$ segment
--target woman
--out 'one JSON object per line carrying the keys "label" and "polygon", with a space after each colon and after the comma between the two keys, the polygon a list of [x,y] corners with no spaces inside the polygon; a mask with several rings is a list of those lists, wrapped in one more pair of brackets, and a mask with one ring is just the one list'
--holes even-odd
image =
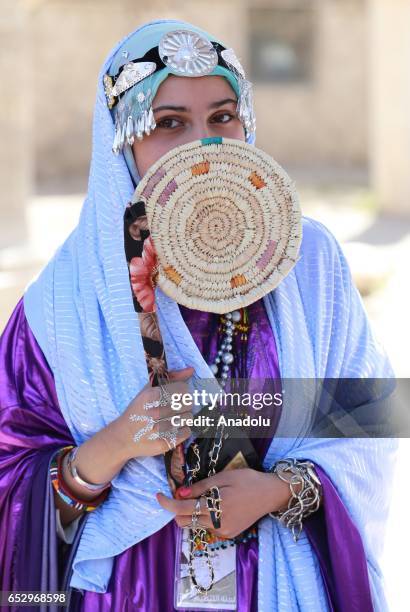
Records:
{"label": "woman", "polygon": [[[154,405],[155,419],[167,419],[172,409],[149,384],[140,328],[130,289],[133,283],[128,234],[123,241],[124,219],[136,184],[157,159],[178,145],[206,137],[220,136],[254,142],[254,121],[251,91],[238,63],[215,38],[189,24],[170,20],[147,23],[120,43],[109,56],[101,72],[95,112],[93,150],[88,193],[78,225],[16,307],[1,339],[1,534],[0,539],[1,591],[69,589],[70,610],[125,610],[166,611],[174,609],[174,569],[179,528],[190,525],[199,498],[215,484],[221,493],[221,528],[216,528],[211,514],[203,505],[199,507],[201,521],[211,533],[232,539],[257,523],[258,530],[236,545],[237,610],[249,610],[387,610],[378,558],[396,446],[393,440],[305,438],[302,430],[308,406],[295,418],[301,425],[292,438],[283,436],[286,413],[275,426],[277,436],[254,442],[265,472],[247,468],[220,473],[179,490],[176,500],[170,495],[162,454],[190,437],[189,428],[180,428],[173,445],[163,436],[153,437],[143,432],[146,405]],[[229,372],[229,377],[282,378],[393,377],[390,364],[371,334],[362,303],[339,245],[322,224],[304,217],[300,262],[275,290],[248,307],[248,342],[245,350],[236,337],[236,359]],[[162,387],[164,393],[185,393],[190,378],[212,378],[210,366],[217,355],[219,315],[184,308],[157,290],[156,305],[172,382]],[[296,543],[289,528],[269,513],[283,512],[293,496],[287,481],[268,471],[286,457],[294,461],[303,487],[303,462],[310,459],[320,483],[321,505],[315,512],[303,516],[303,528]],[[210,73],[188,74],[195,34],[207,49],[211,42],[219,62]],[[168,36],[180,38],[173,57],[165,56],[163,48]],[[126,224],[130,235],[141,230]]]}

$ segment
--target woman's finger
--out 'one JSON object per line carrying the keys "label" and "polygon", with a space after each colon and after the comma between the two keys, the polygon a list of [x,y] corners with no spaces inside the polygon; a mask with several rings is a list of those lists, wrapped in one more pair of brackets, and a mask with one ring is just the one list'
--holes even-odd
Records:
{"label": "woman's finger", "polygon": [[[197,500],[196,499],[184,500],[178,500],[168,497],[161,493],[157,493],[156,497],[158,501],[162,507],[177,515],[192,516],[195,509]],[[204,498],[202,498],[200,508],[200,515],[205,516],[208,512]]]}
{"label": "woman's finger", "polygon": [[192,399],[192,395],[190,392],[189,386],[186,382],[179,380],[167,383],[161,386],[155,386],[153,387],[148,384],[144,386],[144,387],[139,394],[139,396],[143,396],[144,403],[150,403],[157,400],[161,398],[164,390],[170,397],[175,394],[178,396],[187,396],[183,399]]}
{"label": "woman's finger", "polygon": [[[162,424],[169,427],[180,427],[185,426],[187,419],[193,419],[193,412],[189,410],[181,414],[172,410],[170,411],[165,407],[158,410],[154,408],[155,412],[149,412],[149,416],[151,416],[157,423]],[[173,418],[177,416],[177,420]]]}
{"label": "woman's finger", "polygon": [[[192,527],[192,518],[184,515],[177,515],[174,519],[180,528],[187,527]],[[208,515],[201,515],[198,520],[198,524],[205,527],[210,531],[216,532],[215,531],[208,512]]]}
{"label": "woman's finger", "polygon": [[159,406],[151,408],[146,409],[143,414],[150,416],[156,421],[168,418],[169,420],[173,417],[181,415],[185,418],[193,417],[191,406],[183,406],[181,410],[176,411],[176,410],[172,408],[171,404],[168,404],[164,406]]}
{"label": "woman's finger", "polygon": [[181,487],[178,491],[181,498],[188,499],[197,498],[208,491],[212,486],[221,486],[225,484],[227,475],[221,472],[212,476],[199,481],[193,484],[188,487]]}

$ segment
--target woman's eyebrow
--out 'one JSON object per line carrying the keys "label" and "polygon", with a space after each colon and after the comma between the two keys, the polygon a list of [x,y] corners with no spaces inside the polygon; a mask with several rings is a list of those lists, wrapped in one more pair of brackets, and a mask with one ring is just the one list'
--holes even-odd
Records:
{"label": "woman's eyebrow", "polygon": [[[190,112],[189,108],[184,106],[168,105],[163,105],[153,109],[154,112],[157,112],[165,110],[169,110],[179,112]],[[213,102],[209,106],[209,108],[217,108],[225,104],[230,103],[237,104],[237,100],[228,98],[222,100]]]}
{"label": "woman's eyebrow", "polygon": [[216,108],[223,105],[228,103],[232,103],[237,104],[237,100],[229,98],[227,98],[222,100],[214,102],[209,105],[209,108]]}
{"label": "woman's eyebrow", "polygon": [[171,110],[179,112],[187,112],[189,109],[187,107],[181,106],[167,105],[163,105],[153,109],[154,112],[158,112],[164,110]]}

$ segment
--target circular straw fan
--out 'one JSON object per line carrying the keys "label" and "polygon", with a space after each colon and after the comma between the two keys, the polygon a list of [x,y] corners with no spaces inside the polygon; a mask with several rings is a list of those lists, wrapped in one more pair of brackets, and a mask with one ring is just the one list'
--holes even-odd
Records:
{"label": "circular straw fan", "polygon": [[141,180],[134,195],[133,202],[144,201],[148,224],[158,259],[157,283],[166,294],[182,305],[203,311],[223,313],[249,305],[275,288],[296,264],[302,236],[301,210],[293,183],[287,174],[269,155],[255,147],[237,140],[218,138],[207,138],[177,147],[159,159]]}

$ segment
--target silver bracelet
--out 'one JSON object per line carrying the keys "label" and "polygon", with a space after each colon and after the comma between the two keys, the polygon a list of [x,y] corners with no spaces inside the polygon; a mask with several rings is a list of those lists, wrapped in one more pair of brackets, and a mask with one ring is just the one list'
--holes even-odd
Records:
{"label": "silver bracelet", "polygon": [[68,455],[67,460],[67,465],[70,473],[73,479],[79,484],[91,491],[101,491],[107,488],[111,485],[110,481],[106,483],[102,484],[93,484],[88,482],[84,480],[80,477],[74,464],[73,463],[76,457],[78,451],[78,447],[74,447]]}
{"label": "silver bracelet", "polygon": [[[278,520],[292,531],[294,541],[297,542],[301,533],[303,526],[303,521],[310,515],[319,509],[322,496],[322,488],[321,483],[315,471],[313,462],[307,461],[302,461],[292,458],[286,458],[275,463],[269,471],[275,474],[283,481],[288,483],[291,491],[291,496],[289,500],[287,509],[269,513],[270,516]],[[297,485],[301,485],[301,489],[297,491]]]}

